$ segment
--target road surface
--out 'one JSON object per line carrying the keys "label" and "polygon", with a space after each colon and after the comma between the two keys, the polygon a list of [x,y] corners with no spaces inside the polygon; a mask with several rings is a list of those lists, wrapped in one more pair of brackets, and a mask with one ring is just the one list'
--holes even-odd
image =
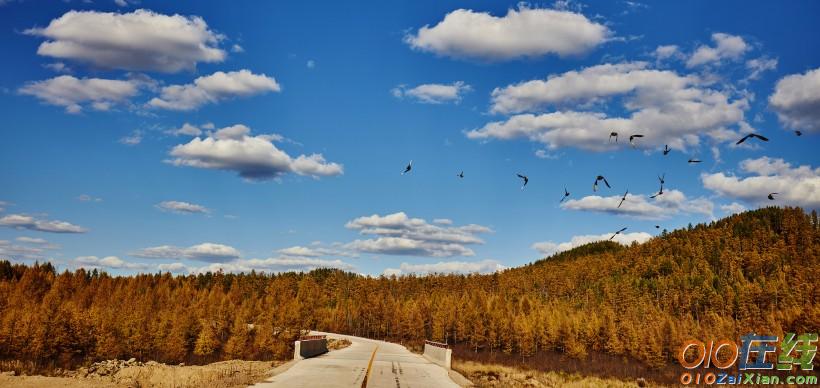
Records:
{"label": "road surface", "polygon": [[362,386],[371,356],[376,351],[367,386],[368,388],[387,387],[395,388],[416,387],[421,388],[434,387],[459,388],[450,378],[447,370],[429,361],[420,355],[411,352],[401,345],[358,337],[313,331],[311,334],[324,334],[331,338],[347,339],[352,343],[349,347],[297,362],[286,371],[252,387],[256,388],[303,387],[353,387],[358,388]]}

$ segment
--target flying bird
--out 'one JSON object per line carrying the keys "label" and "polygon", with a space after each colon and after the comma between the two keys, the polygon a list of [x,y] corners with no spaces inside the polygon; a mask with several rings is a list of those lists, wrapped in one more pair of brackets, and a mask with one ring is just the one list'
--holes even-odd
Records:
{"label": "flying bird", "polygon": [[597,191],[598,189],[598,182],[602,180],[607,187],[607,188],[611,188],[611,187],[606,179],[602,175],[598,175],[593,185],[593,191]]}
{"label": "flying bird", "polygon": [[402,173],[401,175],[403,175],[410,172],[412,169],[412,159],[408,164],[405,169]]}
{"label": "flying bird", "polygon": [[802,136],[802,132],[798,130],[796,130],[794,131],[797,136]]}
{"label": "flying bird", "polygon": [[688,163],[692,164],[693,163],[701,163],[702,161],[698,159],[691,159],[691,157],[688,161]]}
{"label": "flying bird", "polygon": [[663,194],[663,187],[665,183],[665,173],[657,177],[658,178],[660,183],[660,188],[658,193],[650,196],[650,198],[655,198],[658,196]]}
{"label": "flying bird", "polygon": [[564,201],[570,194],[565,187],[564,191],[564,195],[560,201],[558,202],[560,203]]}
{"label": "flying bird", "polygon": [[618,133],[616,132],[611,132],[609,136],[609,142],[611,142],[613,137],[614,137],[617,144],[618,140]]}
{"label": "flying bird", "polygon": [[463,178],[464,176],[463,171],[461,171],[460,174],[456,175],[460,178]]}
{"label": "flying bird", "polygon": [[736,142],[736,146],[744,142],[748,139],[753,138],[757,138],[763,141],[769,141],[769,139],[763,136],[754,133],[750,133],[745,136]]}
{"label": "flying bird", "polygon": [[622,197],[621,200],[618,205],[617,208],[620,208],[623,202],[625,201],[628,194],[628,188]]}
{"label": "flying bird", "polygon": [[663,155],[665,156],[669,154],[671,150],[672,149],[669,149],[668,145],[665,145],[664,149],[663,150]]}
{"label": "flying bird", "polygon": [[768,194],[767,198],[770,200],[775,200],[774,195],[780,194],[775,192],[773,193]]}
{"label": "flying bird", "polygon": [[641,134],[634,134],[629,137],[629,141],[630,145],[634,148],[636,146],[634,142],[632,141],[636,138],[641,138],[645,136]]}
{"label": "flying bird", "polygon": [[625,227],[616,232],[611,236],[609,240],[611,240],[617,235],[627,230],[627,227]]}
{"label": "flying bird", "polygon": [[519,173],[518,172],[517,176],[523,180],[523,184],[521,188],[522,191],[524,188],[528,183],[528,177]]}

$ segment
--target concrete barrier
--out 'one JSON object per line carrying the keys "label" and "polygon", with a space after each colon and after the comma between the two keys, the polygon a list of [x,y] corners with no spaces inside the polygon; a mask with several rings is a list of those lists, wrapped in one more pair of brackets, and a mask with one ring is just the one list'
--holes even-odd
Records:
{"label": "concrete barrier", "polygon": [[322,335],[321,338],[308,338],[295,341],[294,348],[294,360],[299,360],[316,356],[328,352],[327,345],[327,340]]}
{"label": "concrete barrier", "polygon": [[449,370],[451,369],[452,349],[447,348],[447,344],[442,344],[429,341],[425,341],[423,356],[430,361],[443,367]]}

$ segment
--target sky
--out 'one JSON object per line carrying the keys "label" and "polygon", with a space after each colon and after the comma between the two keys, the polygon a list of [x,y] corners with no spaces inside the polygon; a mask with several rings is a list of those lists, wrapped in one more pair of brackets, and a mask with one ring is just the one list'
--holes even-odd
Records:
{"label": "sky", "polygon": [[817,151],[820,132],[819,2],[688,1],[684,2],[572,1],[538,4],[506,2],[243,2],[241,6],[218,2],[0,0],[0,44],[5,52],[0,80],[0,132],[0,257],[23,263],[50,261],[60,269],[97,268],[113,274],[290,271],[330,267],[373,276],[439,272],[486,273],[519,266],[572,247],[611,237],[619,243],[645,242],[663,231],[715,220],[737,212],[772,205],[820,209],[820,170]]}

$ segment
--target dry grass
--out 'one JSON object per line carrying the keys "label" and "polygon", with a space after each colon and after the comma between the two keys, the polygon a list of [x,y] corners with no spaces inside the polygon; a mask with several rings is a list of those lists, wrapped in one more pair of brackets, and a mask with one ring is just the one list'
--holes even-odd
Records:
{"label": "dry grass", "polygon": [[7,376],[0,376],[0,386],[22,388],[35,387],[56,388],[93,387],[118,388],[123,387],[142,387],[171,388],[204,387],[225,388],[244,387],[265,380],[273,367],[282,363],[280,362],[231,360],[199,366],[173,366],[161,364],[153,365],[135,366],[124,368],[112,376],[88,378],[70,377],[20,376],[15,377]]}
{"label": "dry grass", "polygon": [[328,351],[332,351],[342,349],[350,346],[351,344],[350,340],[342,339],[328,338],[327,341],[327,345]]}
{"label": "dry grass", "polygon": [[611,378],[585,377],[580,375],[557,372],[548,372],[533,370],[529,370],[496,364],[483,364],[471,361],[461,361],[453,359],[452,368],[462,374],[478,387],[567,387],[571,388],[594,387],[638,387],[637,382],[628,382]]}

